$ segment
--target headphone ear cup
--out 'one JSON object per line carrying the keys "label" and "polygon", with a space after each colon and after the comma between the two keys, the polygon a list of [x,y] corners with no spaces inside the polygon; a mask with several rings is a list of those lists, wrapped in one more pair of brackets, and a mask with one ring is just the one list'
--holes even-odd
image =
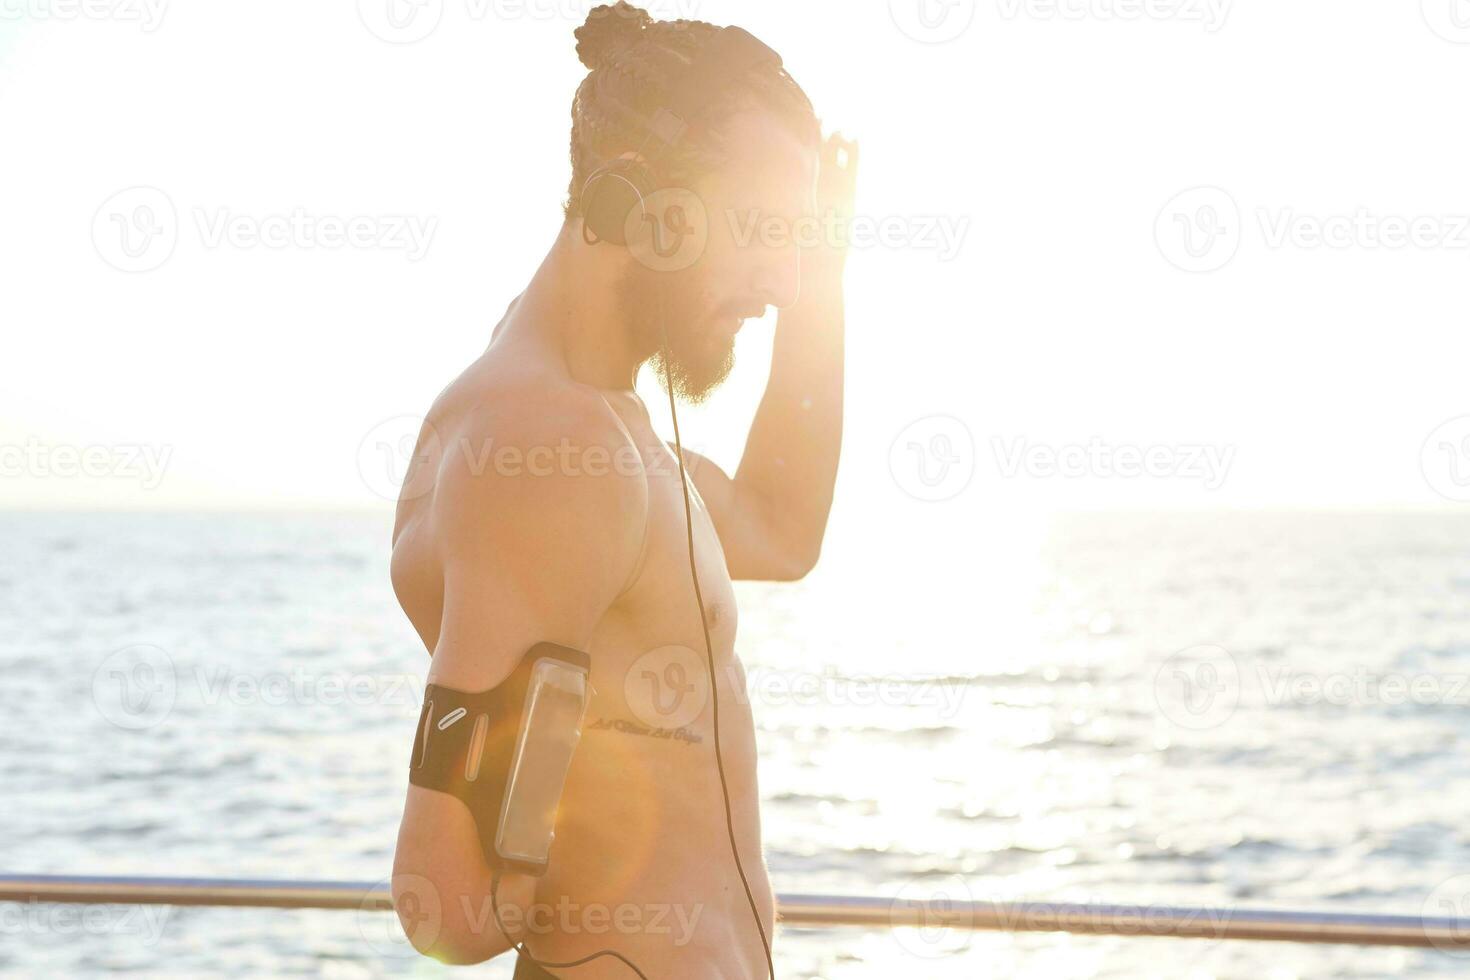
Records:
{"label": "headphone ear cup", "polygon": [[628,227],[635,220],[641,221],[646,199],[652,191],[652,181],[642,164],[632,160],[619,162],[594,172],[584,184],[581,201],[581,208],[585,231],[599,240],[622,246],[628,246]]}

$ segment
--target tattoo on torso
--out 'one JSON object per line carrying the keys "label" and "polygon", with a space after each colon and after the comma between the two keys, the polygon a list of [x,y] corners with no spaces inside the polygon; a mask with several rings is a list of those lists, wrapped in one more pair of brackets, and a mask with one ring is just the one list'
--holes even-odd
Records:
{"label": "tattoo on torso", "polygon": [[702,743],[703,736],[687,728],[655,728],[622,718],[599,718],[592,721],[587,727],[589,731],[613,731],[625,734],[657,739],[677,741],[689,744]]}

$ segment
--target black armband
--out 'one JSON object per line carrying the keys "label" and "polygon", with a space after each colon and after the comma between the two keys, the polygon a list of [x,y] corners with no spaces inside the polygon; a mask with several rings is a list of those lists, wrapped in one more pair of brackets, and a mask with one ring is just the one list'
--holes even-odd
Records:
{"label": "black armband", "polygon": [[432,684],[427,684],[410,766],[411,784],[455,796],[466,804],[475,822],[485,860],[493,868],[540,876],[547,868],[560,799],[580,733],[590,691],[587,680],[590,664],[587,654],[548,642],[534,646],[504,683],[486,692],[468,693]]}

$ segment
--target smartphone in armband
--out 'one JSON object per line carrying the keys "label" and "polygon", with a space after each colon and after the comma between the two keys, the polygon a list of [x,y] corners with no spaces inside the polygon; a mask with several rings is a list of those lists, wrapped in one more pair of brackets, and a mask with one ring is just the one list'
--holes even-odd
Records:
{"label": "smartphone in armband", "polygon": [[538,876],[547,871],[560,805],[590,699],[590,660],[585,653],[551,643],[535,645],[505,680],[491,690],[471,693],[428,683],[410,767],[410,783],[458,797],[470,810],[487,864],[496,869]]}
{"label": "smartphone in armband", "polygon": [[495,841],[496,852],[509,866],[536,874],[544,873],[555,834],[556,817],[574,753],[579,741],[588,700],[587,669],[561,661],[543,658],[532,668],[519,735],[511,763]]}

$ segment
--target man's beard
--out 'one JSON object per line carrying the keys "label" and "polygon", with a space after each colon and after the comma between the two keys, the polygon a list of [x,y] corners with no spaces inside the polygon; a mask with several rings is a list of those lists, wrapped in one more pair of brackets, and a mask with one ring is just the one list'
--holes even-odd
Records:
{"label": "man's beard", "polygon": [[706,320],[709,309],[703,295],[702,283],[690,269],[682,272],[656,272],[634,262],[617,286],[618,317],[629,326],[641,348],[652,352],[649,359],[661,383],[688,403],[701,404],[732,372],[734,361],[734,337],[712,329]]}

